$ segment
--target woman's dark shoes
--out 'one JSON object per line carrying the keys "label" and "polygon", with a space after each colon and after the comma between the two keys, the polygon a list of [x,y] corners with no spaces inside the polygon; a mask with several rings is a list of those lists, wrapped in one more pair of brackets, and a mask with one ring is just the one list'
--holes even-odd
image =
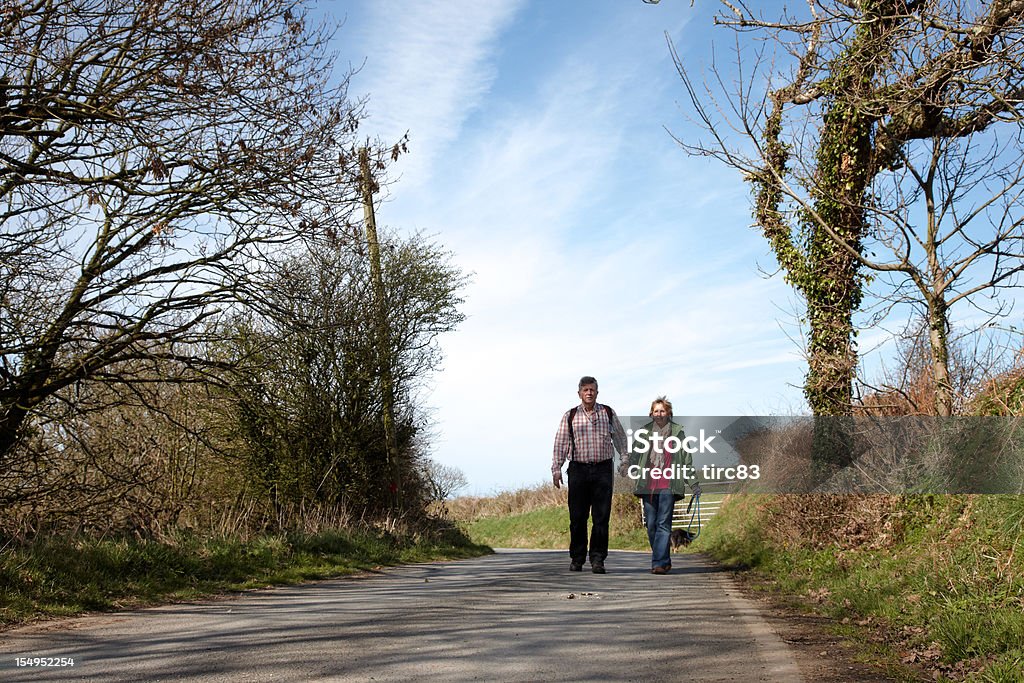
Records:
{"label": "woman's dark shoes", "polygon": [[664,566],[660,566],[652,568],[651,572],[652,574],[663,575],[668,574],[670,570],[670,567]]}

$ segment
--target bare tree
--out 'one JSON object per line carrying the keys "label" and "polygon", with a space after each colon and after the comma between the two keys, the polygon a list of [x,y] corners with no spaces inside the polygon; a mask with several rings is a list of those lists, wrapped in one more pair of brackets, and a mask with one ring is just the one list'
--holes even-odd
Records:
{"label": "bare tree", "polygon": [[[161,536],[176,527],[188,510],[210,511],[214,503],[201,492],[209,480],[213,463],[208,446],[208,399],[201,385],[169,382],[146,384],[114,384],[94,382],[70,388],[50,399],[45,419],[34,420],[31,431],[19,445],[18,452],[31,456],[11,458],[0,472],[0,534],[19,536],[44,532],[87,531],[102,533],[131,531],[141,535]],[[173,377],[174,367],[164,367],[165,376]]]}
{"label": "bare tree", "polygon": [[468,481],[462,470],[457,467],[443,464],[430,459],[426,464],[425,473],[431,492],[432,500],[443,501],[468,485]]}
{"label": "bare tree", "polygon": [[937,414],[950,415],[954,403],[949,375],[949,308],[959,302],[978,303],[981,293],[998,298],[998,288],[1014,286],[1023,267],[1019,179],[1024,157],[1017,136],[1024,112],[1024,3],[1016,1],[877,0],[855,3],[808,0],[806,16],[764,20],[744,3],[726,3],[716,22],[740,33],[752,32],[764,41],[752,64],[737,41],[737,80],[715,67],[716,85],[700,88],[673,51],[697,118],[711,136],[705,140],[678,140],[689,152],[712,156],[741,171],[755,189],[754,215],[786,276],[807,301],[809,369],[804,391],[815,415],[848,415],[851,409],[851,388],[857,362],[853,318],[865,291],[865,268],[889,275],[891,288],[882,296],[921,306],[928,321]]}
{"label": "bare tree", "polygon": [[932,397],[930,408],[937,415],[951,416],[967,397],[964,386],[958,388],[952,372],[951,313],[956,304],[971,305],[983,314],[981,328],[1011,309],[1012,299],[999,298],[1000,290],[1018,286],[1020,273],[1024,270],[1024,206],[1021,202],[1024,167],[1024,152],[1015,139],[1005,140],[995,131],[983,131],[966,138],[937,137],[918,143],[905,145],[899,154],[900,165],[889,177],[889,195],[876,195],[873,213],[873,256],[863,258],[861,263],[885,277],[888,287],[881,295],[887,303],[906,303],[915,309],[914,320],[925,320],[930,361],[928,374]]}
{"label": "bare tree", "polygon": [[195,371],[212,362],[201,353],[218,313],[261,297],[250,285],[264,258],[284,242],[318,236],[354,203],[355,185],[340,178],[351,157],[340,151],[352,142],[360,110],[346,98],[347,75],[335,73],[326,51],[327,29],[308,27],[301,3],[290,0],[13,0],[0,5],[0,421],[0,467],[25,429],[30,416],[59,390],[89,381],[128,382],[160,379],[147,372],[146,358],[172,359]]}

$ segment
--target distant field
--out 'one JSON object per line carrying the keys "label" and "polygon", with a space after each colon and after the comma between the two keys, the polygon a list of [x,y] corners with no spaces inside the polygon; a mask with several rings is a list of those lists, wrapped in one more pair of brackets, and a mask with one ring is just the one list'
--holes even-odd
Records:
{"label": "distant field", "polygon": [[[569,541],[567,508],[563,506],[550,506],[521,513],[512,513],[502,516],[481,518],[465,523],[465,528],[473,542],[494,547],[520,548],[567,549]],[[649,548],[645,530],[638,528],[625,528],[629,525],[617,519],[613,519],[609,544],[612,549],[644,550]]]}
{"label": "distant field", "polygon": [[[568,547],[569,540],[567,507],[565,490],[543,485],[501,493],[491,497],[466,497],[449,501],[446,505],[448,513],[461,524],[473,542],[494,547],[555,549]],[[640,503],[632,494],[624,493],[615,495],[609,547],[615,549],[649,550],[649,544],[641,519]],[[705,525],[716,512],[725,494],[719,491],[706,491],[701,500],[701,522]],[[694,532],[698,529],[696,515],[684,512],[686,502],[681,502],[677,508],[674,527],[691,527]]]}

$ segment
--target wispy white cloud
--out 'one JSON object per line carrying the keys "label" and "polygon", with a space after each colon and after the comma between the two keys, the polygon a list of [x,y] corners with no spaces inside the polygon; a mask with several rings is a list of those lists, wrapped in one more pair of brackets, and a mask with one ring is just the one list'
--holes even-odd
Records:
{"label": "wispy white cloud", "polygon": [[400,168],[406,185],[417,185],[429,181],[427,173],[438,166],[438,155],[457,138],[464,123],[487,93],[495,77],[493,58],[501,32],[513,18],[523,3],[517,0],[498,2],[481,2],[477,0],[423,0],[416,2],[401,2],[397,0],[376,0],[368,4],[370,11],[362,30],[362,45],[368,55],[365,66],[355,79],[355,90],[366,89],[370,92],[368,128],[387,141],[398,140],[407,130],[411,134],[415,153],[403,159]]}

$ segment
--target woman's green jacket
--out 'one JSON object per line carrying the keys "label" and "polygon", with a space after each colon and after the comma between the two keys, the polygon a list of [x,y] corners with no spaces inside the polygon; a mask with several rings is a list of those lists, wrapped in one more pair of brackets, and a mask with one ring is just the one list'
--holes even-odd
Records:
{"label": "woman's green jacket", "polygon": [[[651,445],[651,436],[657,431],[653,421],[633,433],[627,475],[635,481],[634,494],[638,496],[652,493],[651,483],[654,479],[649,462],[653,449]],[[687,485],[691,486],[697,482],[693,467],[692,455],[681,447],[685,436],[683,428],[679,423],[670,422],[670,436],[664,441],[671,447],[679,447],[676,452],[666,452],[671,458],[671,468],[673,476],[670,480],[670,488],[676,501],[686,496]]]}

